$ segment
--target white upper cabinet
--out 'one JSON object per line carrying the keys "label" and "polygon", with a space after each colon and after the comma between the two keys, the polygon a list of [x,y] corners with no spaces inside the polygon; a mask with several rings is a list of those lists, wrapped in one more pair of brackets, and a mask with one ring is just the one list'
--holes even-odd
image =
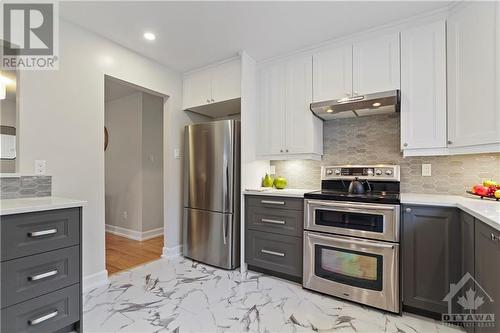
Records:
{"label": "white upper cabinet", "polygon": [[498,151],[500,140],[500,112],[498,83],[500,84],[498,71],[499,45],[500,31],[499,2],[471,2],[462,4],[450,13],[448,24],[448,134],[450,149],[468,147],[476,152]]}
{"label": "white upper cabinet", "polygon": [[352,92],[352,44],[327,50],[314,54],[313,59],[313,101],[318,102],[351,96]]}
{"label": "white upper cabinet", "polygon": [[218,102],[242,97],[241,96],[241,64],[239,59],[224,63],[212,69],[212,96],[213,102]]}
{"label": "white upper cabinet", "polygon": [[322,144],[323,132],[323,126],[322,121],[313,115],[309,108],[312,100],[312,56],[301,57],[269,65],[259,70],[259,99],[260,121],[257,131],[260,141],[257,152],[260,158],[273,159],[320,159],[323,152]]}
{"label": "white upper cabinet", "polygon": [[209,68],[187,74],[184,78],[183,85],[183,109],[188,109],[213,103],[225,101],[241,97],[241,63],[240,59],[234,59]]}
{"label": "white upper cabinet", "polygon": [[399,33],[391,34],[373,38],[358,42],[353,44],[353,91],[354,95],[358,95],[400,89],[400,60]]}
{"label": "white upper cabinet", "polygon": [[[447,144],[446,81],[446,31],[445,20],[406,30],[401,33],[401,142],[405,155],[412,154],[413,149],[446,148]],[[418,155],[424,152],[419,150]]]}
{"label": "white upper cabinet", "polygon": [[257,152],[260,155],[273,155],[283,153],[285,148],[285,64],[279,64],[268,67],[260,72],[259,83],[259,124],[257,129],[259,141]]}

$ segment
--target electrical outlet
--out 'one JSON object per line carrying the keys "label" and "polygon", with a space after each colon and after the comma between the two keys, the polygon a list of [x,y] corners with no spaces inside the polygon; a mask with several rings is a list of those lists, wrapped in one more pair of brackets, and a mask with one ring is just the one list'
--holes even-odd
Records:
{"label": "electrical outlet", "polygon": [[271,165],[270,168],[270,173],[271,175],[275,175],[276,173],[276,169],[274,165]]}
{"label": "electrical outlet", "polygon": [[422,176],[427,177],[431,176],[431,164],[422,164]]}
{"label": "electrical outlet", "polygon": [[35,160],[35,174],[38,175],[45,175],[47,171],[47,161],[45,160]]}

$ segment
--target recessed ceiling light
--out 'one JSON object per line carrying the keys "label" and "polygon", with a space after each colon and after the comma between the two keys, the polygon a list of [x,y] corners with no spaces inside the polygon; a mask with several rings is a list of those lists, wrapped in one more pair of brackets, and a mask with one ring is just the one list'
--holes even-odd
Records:
{"label": "recessed ceiling light", "polygon": [[144,35],[143,35],[146,40],[152,41],[156,39],[156,38],[155,34],[154,34],[150,32],[145,32]]}
{"label": "recessed ceiling light", "polygon": [[381,103],[377,102],[376,102],[371,105],[374,107],[380,107],[381,105]]}

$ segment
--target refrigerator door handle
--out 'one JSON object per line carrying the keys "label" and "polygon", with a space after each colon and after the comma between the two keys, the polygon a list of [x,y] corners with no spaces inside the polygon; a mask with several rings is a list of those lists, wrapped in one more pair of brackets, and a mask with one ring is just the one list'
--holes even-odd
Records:
{"label": "refrigerator door handle", "polygon": [[227,221],[224,217],[223,224],[223,228],[222,233],[223,231],[223,241],[224,245],[227,245]]}

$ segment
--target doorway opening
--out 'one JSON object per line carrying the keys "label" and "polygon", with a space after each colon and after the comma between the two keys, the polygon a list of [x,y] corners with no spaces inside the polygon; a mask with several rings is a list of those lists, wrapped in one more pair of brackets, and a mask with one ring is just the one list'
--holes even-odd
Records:
{"label": "doorway opening", "polygon": [[161,258],[164,239],[164,213],[163,130],[164,105],[166,97],[129,83],[109,76],[105,76],[105,191],[106,269],[110,275]]}

